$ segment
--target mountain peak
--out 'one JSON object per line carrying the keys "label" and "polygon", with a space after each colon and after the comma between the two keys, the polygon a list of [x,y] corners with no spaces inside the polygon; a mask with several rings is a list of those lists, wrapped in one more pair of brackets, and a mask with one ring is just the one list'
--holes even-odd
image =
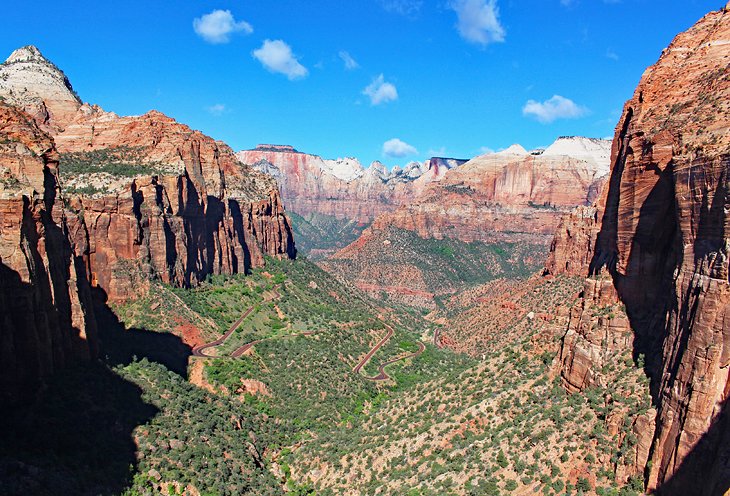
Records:
{"label": "mountain peak", "polygon": [[39,49],[31,44],[23,47],[16,49],[0,67],[0,95],[10,104],[25,110],[35,117],[38,122],[46,125],[63,127],[66,123],[71,122],[82,103],[64,73],[55,65],[43,56]]}
{"label": "mountain peak", "polygon": [[4,63],[8,64],[20,62],[35,62],[51,64],[42,54],[36,46],[32,45],[27,45],[13,51],[11,55],[7,59]]}
{"label": "mountain peak", "polygon": [[502,155],[528,155],[527,151],[522,145],[518,144],[513,144],[504,150],[496,153]]}

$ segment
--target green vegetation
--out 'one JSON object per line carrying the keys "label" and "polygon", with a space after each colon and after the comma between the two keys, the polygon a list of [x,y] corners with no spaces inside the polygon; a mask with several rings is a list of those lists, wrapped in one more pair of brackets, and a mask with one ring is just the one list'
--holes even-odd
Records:
{"label": "green vegetation", "polygon": [[351,220],[339,219],[333,216],[317,213],[312,213],[304,217],[290,210],[287,213],[290,218],[299,253],[313,260],[323,259],[325,255],[345,247],[357,239],[368,225]]}
{"label": "green vegetation", "polygon": [[[337,495],[349,490],[363,495],[388,494],[438,495],[459,494],[508,494],[514,491],[553,495],[590,493],[627,496],[641,491],[642,479],[616,480],[615,467],[631,463],[637,441],[630,420],[649,411],[648,384],[638,363],[627,352],[601,370],[607,386],[568,396],[551,368],[560,345],[561,327],[543,319],[511,318],[507,310],[497,319],[503,335],[482,349],[480,359],[433,347],[430,341],[437,326],[416,309],[374,301],[334,278],[310,262],[271,260],[248,276],[215,276],[194,289],[175,289],[155,283],[150,294],[114,308],[127,327],[153,330],[152,337],[167,337],[181,325],[194,325],[212,341],[252,308],[227,342],[209,350],[216,358],[191,358],[198,374],[195,385],[148,358],[93,365],[91,380],[88,367],[59,374],[47,387],[40,402],[17,414],[5,448],[0,450],[0,472],[18,492],[40,494],[257,494]],[[519,307],[540,312],[557,305],[572,306],[578,283],[569,277],[533,282],[514,299]],[[456,311],[441,331],[460,340],[466,339],[453,327],[460,312],[471,320],[481,304],[468,294],[449,303]],[[389,381],[369,381],[383,362],[418,351],[420,342],[426,345],[424,353],[388,366]],[[389,325],[396,332],[358,375],[352,369],[386,333]],[[460,256],[455,245],[433,245],[441,257]],[[231,351],[253,340],[260,340],[241,358],[231,358]],[[626,419],[616,434],[609,434],[607,422],[619,415]],[[621,307],[597,308],[600,315],[619,314]],[[40,468],[39,486],[31,486],[33,467]],[[583,467],[584,475],[574,477],[575,467]],[[32,487],[54,488],[45,493]]]}
{"label": "green vegetation", "polygon": [[404,285],[414,287],[414,279],[418,281],[415,289],[433,293],[440,297],[458,292],[501,277],[513,279],[526,278],[541,267],[547,253],[547,246],[539,243],[497,241],[490,243],[477,241],[468,243],[452,238],[436,239],[432,238],[424,239],[411,231],[393,228],[382,231],[376,231],[352,258],[327,259],[325,266],[346,281],[356,280],[385,287]]}
{"label": "green vegetation", "polygon": [[[146,159],[146,150],[142,147],[137,147],[119,146],[121,147],[106,148],[80,152],[69,152],[60,154],[59,165],[61,180],[65,192],[86,195],[106,192],[106,188],[88,184],[83,176],[105,174],[116,178],[130,178],[141,175],[152,176],[174,172],[174,167],[160,162],[153,162]],[[77,183],[73,180],[82,179]]]}

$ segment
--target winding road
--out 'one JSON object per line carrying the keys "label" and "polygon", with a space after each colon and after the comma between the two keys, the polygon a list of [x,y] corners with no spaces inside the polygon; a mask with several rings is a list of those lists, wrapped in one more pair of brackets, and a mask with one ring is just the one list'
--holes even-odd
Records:
{"label": "winding road", "polygon": [[[381,364],[378,369],[379,373],[377,376],[369,377],[364,377],[364,379],[372,381],[384,381],[390,379],[390,376],[386,373],[385,368],[389,365],[409,358],[416,357],[425,351],[426,345],[420,341],[418,343],[420,349],[416,352],[412,353],[390,360]],[[384,325],[388,330],[386,336],[377,343],[353,369],[356,374],[360,373],[362,368],[370,361],[373,356],[382,346],[386,344],[393,335],[394,331],[392,327],[386,324]]]}
{"label": "winding road", "polygon": [[[192,351],[192,356],[198,357],[219,358],[221,357],[213,357],[204,353],[204,350],[218,346],[227,340],[251,313],[257,305],[255,303],[245,311],[231,326],[227,331],[227,332],[215,340],[195,347]],[[236,349],[230,356],[233,357],[239,357],[254,345],[264,340],[263,338],[246,344]],[[273,288],[273,297],[264,299],[263,302],[267,302],[276,299],[280,296],[277,288]]]}
{"label": "winding road", "polygon": [[[225,334],[215,340],[193,348],[192,352],[192,356],[201,357],[212,357],[204,353],[204,350],[218,346],[225,342],[230,336],[241,324],[250,313],[255,309],[255,305],[248,308],[245,313],[234,322]],[[234,353],[238,352],[240,348],[234,352]]]}
{"label": "winding road", "polygon": [[[238,318],[222,336],[212,341],[193,348],[192,352],[192,356],[196,357],[215,358],[222,358],[206,354],[205,350],[219,346],[225,342],[254,310],[256,305],[252,305]],[[424,352],[426,347],[423,342],[418,341],[419,348],[416,352],[392,359],[381,364],[378,368],[379,374],[376,376],[363,378],[370,381],[385,381],[391,378],[384,369],[394,363],[411,358],[417,357]],[[371,360],[375,353],[390,340],[394,333],[394,329],[390,325],[383,323],[387,330],[386,334],[365,356],[353,369],[353,373],[360,374],[363,367]],[[262,338],[245,344],[239,347],[232,352],[229,357],[236,358],[240,357],[255,345],[267,340],[275,338]],[[308,336],[316,333],[313,331],[306,331],[301,333],[290,335],[284,337]],[[435,330],[433,341],[434,345],[440,348],[440,344],[438,341],[439,331]],[[279,297],[279,293],[274,288],[274,297],[263,301],[268,301]]]}

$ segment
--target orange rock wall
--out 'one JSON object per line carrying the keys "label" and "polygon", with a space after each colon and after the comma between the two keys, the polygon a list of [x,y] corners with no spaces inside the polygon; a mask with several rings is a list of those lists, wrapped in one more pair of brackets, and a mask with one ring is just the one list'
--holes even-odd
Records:
{"label": "orange rock wall", "polygon": [[[583,299],[584,308],[596,308],[594,287],[600,284],[604,295],[601,273],[611,275],[616,300],[624,304],[634,336],[634,354],[645,353],[656,411],[655,428],[647,465],[647,485],[663,494],[723,494],[730,486],[730,416],[727,403],[730,392],[730,289],[728,272],[730,219],[730,81],[727,68],[730,51],[730,13],[727,8],[709,14],[672,42],[655,65],[646,71],[632,99],[627,101],[614,138],[610,181],[597,205],[596,216],[578,214],[564,221],[555,238],[547,270],[590,273]],[[596,381],[602,355],[592,351],[598,329],[615,339],[625,331],[604,325],[587,333],[586,318],[572,318],[563,349],[563,377],[570,389],[580,389]]]}
{"label": "orange rock wall", "polygon": [[66,233],[68,226],[57,182],[57,158],[52,139],[40,130],[30,116],[12,108],[0,105],[0,167],[3,186],[0,190],[0,403],[7,405],[32,394],[41,379],[70,363],[93,358],[97,354],[96,328],[87,276],[79,249],[71,243]]}

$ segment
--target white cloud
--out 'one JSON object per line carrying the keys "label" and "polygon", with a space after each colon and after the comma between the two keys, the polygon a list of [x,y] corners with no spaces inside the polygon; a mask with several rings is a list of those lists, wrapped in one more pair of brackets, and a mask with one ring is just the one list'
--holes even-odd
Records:
{"label": "white cloud", "polygon": [[561,5],[568,7],[574,5],[576,2],[576,0],[560,0]]}
{"label": "white cloud", "polygon": [[491,148],[486,146],[483,146],[479,148],[481,154],[494,154],[495,152],[495,150]]}
{"label": "white cloud", "polygon": [[529,100],[524,106],[522,110],[523,115],[535,117],[538,121],[545,124],[550,123],[558,119],[566,119],[582,117],[588,113],[588,109],[579,105],[569,99],[559,95],[555,95],[544,102],[538,102],[534,100]]}
{"label": "white cloud", "polygon": [[402,141],[396,137],[385,142],[382,147],[383,154],[389,157],[400,158],[409,155],[413,155],[418,153],[417,149],[411,145]]}
{"label": "white cloud", "polygon": [[609,47],[606,52],[606,57],[613,60],[617,61],[620,59],[619,58],[618,54],[611,49]]}
{"label": "white cloud", "polygon": [[444,157],[446,154],[446,147],[442,146],[437,149],[429,149],[428,154],[431,157]]}
{"label": "white cloud", "polygon": [[250,35],[253,31],[252,25],[244,21],[236,22],[232,14],[229,10],[215,10],[210,13],[194,19],[193,24],[194,31],[207,42],[216,44],[229,42],[231,34],[239,32]]}
{"label": "white cloud", "polygon": [[206,106],[206,111],[212,115],[217,117],[223,115],[227,110],[226,106],[224,104],[218,103],[207,107]]}
{"label": "white cloud", "polygon": [[397,87],[391,83],[385,82],[383,73],[376,78],[364,89],[362,93],[370,98],[371,105],[379,105],[390,101],[394,101],[398,99]]}
{"label": "white cloud", "polygon": [[456,12],[458,17],[457,28],[462,38],[469,42],[485,46],[491,43],[504,41],[506,33],[499,21],[499,12],[496,0],[452,0],[449,7]]}
{"label": "white cloud", "polygon": [[413,16],[419,13],[423,2],[422,0],[380,0],[381,6],[387,11],[396,13],[407,16]]}
{"label": "white cloud", "polygon": [[307,77],[308,70],[299,62],[288,44],[281,40],[270,40],[268,39],[263,42],[262,46],[252,52],[252,56],[261,62],[264,67],[271,72],[284,74],[291,80]]}
{"label": "white cloud", "polygon": [[350,70],[358,69],[359,65],[355,59],[346,51],[342,50],[338,54],[340,58],[344,62],[345,69]]}

